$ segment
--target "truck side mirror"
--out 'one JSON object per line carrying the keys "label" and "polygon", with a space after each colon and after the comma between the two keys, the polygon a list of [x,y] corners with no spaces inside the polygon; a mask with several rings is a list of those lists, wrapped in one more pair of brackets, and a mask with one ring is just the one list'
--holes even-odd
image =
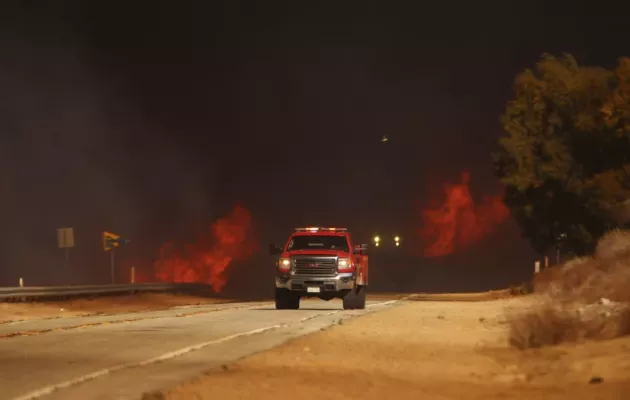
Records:
{"label": "truck side mirror", "polygon": [[273,244],[270,244],[269,247],[269,251],[271,256],[279,254],[282,252],[282,249],[277,247]]}
{"label": "truck side mirror", "polygon": [[356,254],[366,255],[368,251],[368,245],[366,244],[359,244],[361,245],[356,245],[354,250]]}

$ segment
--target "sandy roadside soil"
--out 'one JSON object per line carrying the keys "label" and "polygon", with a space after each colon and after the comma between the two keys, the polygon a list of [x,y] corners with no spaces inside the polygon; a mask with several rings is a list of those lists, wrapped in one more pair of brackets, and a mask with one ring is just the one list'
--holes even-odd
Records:
{"label": "sandy roadside soil", "polygon": [[[73,299],[75,300],[23,303],[0,302],[0,323],[41,318],[57,318],[107,314],[116,314],[147,311],[165,310],[173,307],[191,305],[216,304],[237,301],[236,299],[222,299],[172,294],[145,293],[125,296],[114,296]],[[393,293],[372,294],[371,300],[388,300],[399,299],[408,295]],[[474,301],[489,294],[472,294],[470,300]],[[462,295],[447,294],[442,296],[461,298]],[[274,301],[270,297],[269,301]]]}
{"label": "sandy roadside soil", "polygon": [[147,293],[124,296],[97,297],[90,299],[77,299],[62,301],[35,303],[0,303],[0,322],[4,322],[42,318],[52,318],[82,316],[104,314],[116,314],[132,312],[163,310],[178,306],[225,303],[230,300],[170,294]]}
{"label": "sandy roadside soil", "polygon": [[[630,391],[630,338],[563,346],[524,352],[508,348],[505,333],[506,326],[502,316],[506,307],[522,307],[528,298],[477,302],[437,301],[416,301],[345,322],[322,332],[298,339],[276,349],[256,355],[174,389],[166,396],[169,400],[208,399],[326,399],[546,399],[628,399]],[[588,382],[595,376],[603,377],[603,383],[594,384]]]}

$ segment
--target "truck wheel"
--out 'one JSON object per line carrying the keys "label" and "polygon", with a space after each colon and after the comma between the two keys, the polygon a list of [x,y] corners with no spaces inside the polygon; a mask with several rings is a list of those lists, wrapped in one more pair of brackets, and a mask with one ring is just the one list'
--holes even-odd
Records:
{"label": "truck wheel", "polygon": [[365,309],[366,303],[366,298],[367,286],[358,286],[358,292],[356,298],[356,309]]}
{"label": "truck wheel", "polygon": [[343,308],[348,310],[351,309],[365,309],[366,297],[366,293],[367,289],[366,286],[360,286],[356,285],[343,299]]}
{"label": "truck wheel", "polygon": [[300,301],[300,297],[294,293],[286,289],[276,288],[275,295],[275,303],[276,309],[299,309]]}

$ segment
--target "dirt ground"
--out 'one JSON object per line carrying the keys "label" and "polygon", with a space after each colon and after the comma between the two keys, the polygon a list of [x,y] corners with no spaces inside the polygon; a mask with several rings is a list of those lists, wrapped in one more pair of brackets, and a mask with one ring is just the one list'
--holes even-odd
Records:
{"label": "dirt ground", "polygon": [[498,290],[483,292],[461,293],[448,293],[436,294],[432,293],[424,294],[416,294],[410,299],[414,301],[460,301],[464,302],[475,301],[483,301],[499,299],[505,299],[511,297],[515,297],[511,294],[509,289],[501,289],[503,290]]}
{"label": "dirt ground", "polygon": [[504,300],[464,302],[452,301],[416,301],[348,321],[321,332],[298,339],[276,349],[253,356],[174,389],[165,395],[169,400],[208,399],[310,399],[485,399],[547,399],[628,399],[630,388],[630,337],[603,342],[590,342],[521,352],[508,347],[503,312],[510,307],[524,307],[527,297]]}
{"label": "dirt ground", "polygon": [[[223,303],[237,301],[236,299],[222,299],[174,294],[150,293],[143,293],[134,295],[118,296],[109,296],[58,301],[16,303],[0,302],[0,323],[43,318],[57,318],[109,314],[117,314],[135,312],[163,310],[179,306]],[[372,300],[387,300],[400,299],[407,294],[381,293],[370,296]],[[473,300],[483,299],[494,293],[502,293],[502,291],[471,295]],[[457,299],[463,295],[457,295],[445,294],[450,299],[453,295]]]}
{"label": "dirt ground", "polygon": [[230,300],[208,298],[183,295],[152,293],[133,294],[135,295],[97,297],[89,299],[76,299],[64,301],[23,303],[0,303],[0,322],[6,322],[42,318],[51,318],[81,316],[104,314],[116,314],[132,312],[163,310],[178,306],[223,303]]}

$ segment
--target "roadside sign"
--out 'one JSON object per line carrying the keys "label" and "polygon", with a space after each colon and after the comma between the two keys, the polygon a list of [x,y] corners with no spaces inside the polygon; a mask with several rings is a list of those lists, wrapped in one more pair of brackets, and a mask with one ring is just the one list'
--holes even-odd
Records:
{"label": "roadside sign", "polygon": [[58,228],[57,231],[58,248],[61,249],[67,248],[71,248],[75,246],[74,235],[73,228],[69,227],[64,227],[62,228]]}
{"label": "roadside sign", "polygon": [[115,282],[115,258],[113,249],[118,248],[122,244],[127,244],[131,241],[122,238],[118,235],[108,231],[104,231],[102,237],[103,244],[103,248],[105,252],[110,251],[110,261],[111,279],[111,283],[114,284]]}
{"label": "roadside sign", "polygon": [[120,244],[124,244],[127,242],[125,239],[121,239],[120,235],[115,234],[110,232],[104,231],[102,236],[103,242],[103,247],[104,251],[109,251],[120,246]]}

